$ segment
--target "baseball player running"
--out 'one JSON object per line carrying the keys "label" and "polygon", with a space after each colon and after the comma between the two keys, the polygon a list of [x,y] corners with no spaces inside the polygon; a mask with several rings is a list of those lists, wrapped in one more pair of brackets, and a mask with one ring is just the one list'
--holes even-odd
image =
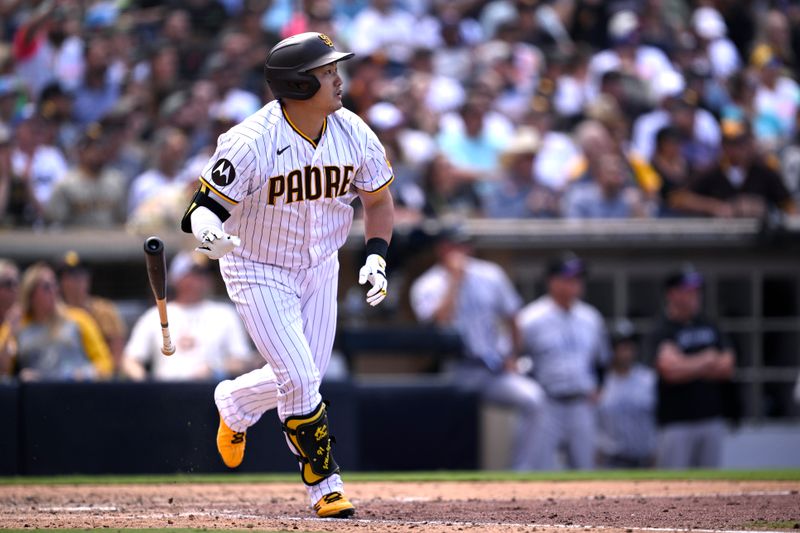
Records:
{"label": "baseball player running", "polygon": [[268,410],[276,407],[289,447],[299,460],[302,480],[307,488],[313,508],[319,517],[349,517],[356,511],[344,494],[339,468],[332,455],[326,407],[318,388],[329,363],[336,325],[338,250],[347,238],[353,218],[352,200],[359,196],[364,208],[367,259],[359,274],[359,284],[371,283],[365,299],[374,307],[386,297],[385,259],[392,232],[394,207],[388,186],[394,177],[378,138],[358,116],[342,108],[342,83],[336,64],[354,55],[336,51],[329,37],[310,31],[280,41],[267,54],[265,77],[276,99],[219,137],[216,150],[200,176],[200,185],[182,221],[182,229],[200,240],[199,250],[219,262],[230,299],[234,302],[254,342],[268,365],[238,378],[221,382],[215,390],[215,401],[221,415],[216,444],[226,466],[237,467],[243,460],[246,430]]}

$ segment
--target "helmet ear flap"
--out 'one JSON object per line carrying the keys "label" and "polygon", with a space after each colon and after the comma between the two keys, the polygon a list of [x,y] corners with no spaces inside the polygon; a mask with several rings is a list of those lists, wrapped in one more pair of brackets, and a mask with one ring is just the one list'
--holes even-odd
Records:
{"label": "helmet ear flap", "polygon": [[312,74],[306,72],[288,71],[281,71],[277,69],[270,70],[269,67],[265,67],[265,73],[268,83],[273,94],[277,98],[287,98],[299,100],[306,100],[312,98],[320,88],[319,80]]}

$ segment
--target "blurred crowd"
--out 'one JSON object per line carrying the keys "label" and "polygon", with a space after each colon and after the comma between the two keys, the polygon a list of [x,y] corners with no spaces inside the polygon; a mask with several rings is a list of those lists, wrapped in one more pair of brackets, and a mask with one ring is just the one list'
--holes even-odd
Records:
{"label": "blurred crowd", "polygon": [[182,2],[63,0],[9,0],[0,7],[0,223],[7,227],[127,226],[133,230],[174,229],[218,135],[272,99],[262,75],[266,50],[282,37],[302,31],[321,31],[358,56],[342,66],[346,82],[345,105],[366,120],[383,141],[396,174],[394,190],[403,222],[452,214],[470,217],[664,217],[668,216],[761,217],[771,213],[796,212],[800,195],[800,148],[797,124],[800,90],[795,80],[800,50],[800,3],[794,1],[666,0],[193,0]]}

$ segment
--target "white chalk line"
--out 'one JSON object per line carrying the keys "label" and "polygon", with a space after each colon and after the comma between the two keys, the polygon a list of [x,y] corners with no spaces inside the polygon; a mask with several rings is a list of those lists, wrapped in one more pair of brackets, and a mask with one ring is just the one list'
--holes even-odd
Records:
{"label": "white chalk line", "polygon": [[52,507],[40,507],[36,508],[37,511],[50,512],[86,512],[103,511],[107,512],[112,511],[116,511],[119,509],[115,506],[56,506]]}

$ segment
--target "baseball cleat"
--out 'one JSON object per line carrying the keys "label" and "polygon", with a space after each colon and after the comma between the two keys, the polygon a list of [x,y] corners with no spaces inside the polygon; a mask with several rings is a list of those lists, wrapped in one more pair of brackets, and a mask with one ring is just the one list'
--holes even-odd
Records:
{"label": "baseball cleat", "polygon": [[324,496],[314,505],[314,509],[319,517],[324,518],[347,518],[351,516],[355,513],[355,508],[351,502],[340,492],[333,492]]}
{"label": "baseball cleat", "polygon": [[242,463],[244,455],[246,442],[246,432],[235,432],[225,423],[221,415],[216,440],[218,451],[225,465],[230,468],[236,468]]}

